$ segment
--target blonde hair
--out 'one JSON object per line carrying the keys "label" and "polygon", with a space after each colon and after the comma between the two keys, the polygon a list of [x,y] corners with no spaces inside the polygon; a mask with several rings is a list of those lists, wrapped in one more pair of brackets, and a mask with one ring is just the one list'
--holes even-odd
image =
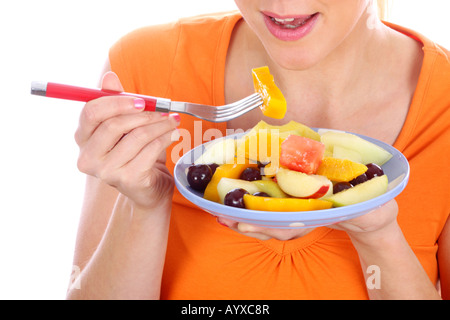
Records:
{"label": "blonde hair", "polygon": [[388,20],[389,16],[389,12],[391,8],[392,2],[392,0],[376,0],[377,2],[377,6],[379,18],[382,20]]}

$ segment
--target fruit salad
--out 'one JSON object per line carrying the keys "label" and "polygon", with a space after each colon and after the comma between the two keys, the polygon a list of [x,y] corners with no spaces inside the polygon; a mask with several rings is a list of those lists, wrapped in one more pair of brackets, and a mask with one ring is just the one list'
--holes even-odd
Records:
{"label": "fruit salad", "polygon": [[317,132],[302,124],[293,121],[281,126],[274,126],[262,121],[241,137],[226,137],[213,142],[206,147],[203,153],[187,170],[187,181],[192,188],[203,193],[205,199],[233,207],[253,210],[272,211],[306,211],[326,209],[350,205],[369,200],[387,192],[388,180],[381,167],[393,156],[381,147],[353,134],[330,130],[321,130]]}

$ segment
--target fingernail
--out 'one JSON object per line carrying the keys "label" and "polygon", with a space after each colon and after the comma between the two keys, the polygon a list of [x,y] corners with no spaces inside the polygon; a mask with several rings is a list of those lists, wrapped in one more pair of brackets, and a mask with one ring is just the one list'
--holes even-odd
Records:
{"label": "fingernail", "polygon": [[169,113],[160,113],[160,115],[164,117],[169,116]]}
{"label": "fingernail", "polygon": [[219,217],[216,218],[217,223],[223,226],[228,227],[228,225],[224,224],[226,223],[221,222]]}
{"label": "fingernail", "polygon": [[176,129],[172,132],[171,136],[171,140],[172,142],[179,141],[179,140],[181,136],[181,135],[178,129]]}
{"label": "fingernail", "polygon": [[135,100],[134,98],[134,105],[136,109],[144,109],[145,107],[145,100],[144,100],[140,98],[136,98]]}
{"label": "fingernail", "polygon": [[181,122],[180,121],[180,115],[176,113],[173,113],[169,115],[171,116],[171,117],[176,120],[177,123]]}

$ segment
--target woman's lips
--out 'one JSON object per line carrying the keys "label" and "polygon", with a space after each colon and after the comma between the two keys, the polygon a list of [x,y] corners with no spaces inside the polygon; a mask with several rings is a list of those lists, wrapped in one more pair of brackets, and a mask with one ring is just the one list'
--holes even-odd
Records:
{"label": "woman's lips", "polygon": [[278,39],[284,41],[295,41],[300,39],[310,33],[318,19],[319,14],[317,13],[310,15],[284,16],[280,16],[272,13],[263,12],[264,20],[267,27],[270,32],[274,36]]}

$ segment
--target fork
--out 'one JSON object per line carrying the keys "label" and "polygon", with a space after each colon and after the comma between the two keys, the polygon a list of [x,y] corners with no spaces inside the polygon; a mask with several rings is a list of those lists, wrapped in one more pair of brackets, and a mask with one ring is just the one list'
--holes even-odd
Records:
{"label": "fork", "polygon": [[168,99],[143,95],[99,89],[93,89],[55,83],[49,82],[37,82],[35,81],[31,83],[31,94],[54,98],[77,101],[87,102],[105,96],[130,96],[145,99],[145,111],[170,112],[175,112],[187,114],[212,122],[225,122],[236,118],[262,105],[263,101],[260,93],[255,93],[243,99],[236,102],[220,106],[213,106],[184,102],[172,101]]}

